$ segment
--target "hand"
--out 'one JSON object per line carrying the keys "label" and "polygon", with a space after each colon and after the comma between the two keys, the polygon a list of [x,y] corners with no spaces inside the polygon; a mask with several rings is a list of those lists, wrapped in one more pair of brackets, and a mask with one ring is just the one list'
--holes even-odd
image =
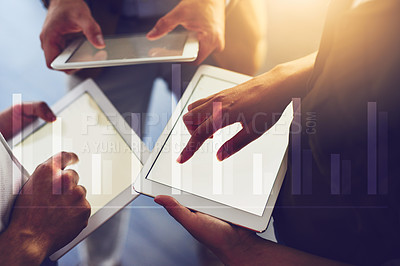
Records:
{"label": "hand", "polygon": [[0,113],[0,131],[3,135],[6,140],[10,139],[12,137],[19,132],[27,125],[31,123],[39,117],[48,122],[53,122],[56,120],[56,116],[54,114],[45,102],[34,102],[32,103],[23,103],[12,107]]}
{"label": "hand", "polygon": [[194,237],[213,251],[225,265],[333,265],[348,265],[339,262],[333,261],[281,245],[259,237],[253,232],[227,223],[202,213],[196,212],[192,212],[178,203],[176,200],[168,196],[156,196],[155,202],[165,207],[169,214],[177,220]]}
{"label": "hand", "polygon": [[244,254],[247,249],[251,248],[252,244],[257,237],[254,232],[232,225],[220,220],[199,212],[192,212],[180,204],[174,199],[168,196],[157,196],[154,201],[163,206],[171,216],[186,228],[190,234],[213,251],[221,260],[229,260],[232,255]]}
{"label": "hand", "polygon": [[153,40],[158,39],[164,36],[180,25],[181,25],[188,30],[196,32],[200,47],[198,57],[195,63],[199,64],[207,58],[214,50],[219,52],[224,50],[225,44],[225,0],[182,0],[175,8],[159,20],[151,31],[147,35],[148,39]]}
{"label": "hand", "polygon": [[280,101],[278,96],[269,82],[267,82],[268,77],[260,76],[241,85],[225,90],[213,95],[195,102],[188,106],[188,112],[183,116],[183,120],[187,128],[191,135],[190,139],[177,160],[179,163],[183,163],[190,159],[194,154],[208,138],[212,137],[215,132],[224,127],[238,122],[242,124],[242,129],[233,137],[222,145],[217,154],[217,159],[221,161],[229,157],[266,132],[278,119],[286,106],[288,102]]}
{"label": "hand", "polygon": [[[86,3],[82,0],[51,0],[47,15],[40,36],[42,47],[44,51],[47,66],[51,68],[50,64],[61,52],[65,48],[68,38],[71,34],[84,32],[83,33],[91,44],[96,48],[101,49],[105,47],[105,45],[100,27],[93,17]],[[71,73],[71,71],[66,71],[67,73]]]}
{"label": "hand", "polygon": [[78,161],[78,157],[74,153],[61,152],[44,163],[38,166],[28,181],[23,187],[15,203],[10,222],[5,234],[10,236],[15,241],[21,240],[20,247],[28,247],[33,254],[28,254],[37,259],[41,260],[59,249],[76,237],[87,225],[88,219],[90,215],[90,206],[86,198],[86,190],[81,186],[77,185],[79,178],[78,174],[72,170],[65,170],[65,167]]}
{"label": "hand", "polygon": [[241,123],[243,128],[233,137],[222,145],[222,146],[217,152],[217,158],[221,161],[229,157],[265,133],[278,119],[292,98],[303,97],[307,92],[307,83],[312,72],[315,60],[316,53],[297,60],[280,65],[270,71],[242,84],[197,101],[188,106],[188,112],[183,116],[183,120],[191,136],[187,144],[177,159],[177,163],[183,163],[190,159],[194,154],[208,138],[212,137],[217,130],[234,123]]}

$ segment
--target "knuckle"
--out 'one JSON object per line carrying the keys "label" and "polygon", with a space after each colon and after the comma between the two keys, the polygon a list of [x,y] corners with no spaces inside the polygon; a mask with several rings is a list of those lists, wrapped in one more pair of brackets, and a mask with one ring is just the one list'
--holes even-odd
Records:
{"label": "knuckle", "polygon": [[62,177],[68,180],[69,181],[73,182],[76,178],[78,175],[78,173],[74,170],[70,169],[68,170],[63,172]]}
{"label": "knuckle", "polygon": [[48,109],[48,106],[46,102],[42,101],[41,101],[39,102],[38,103],[38,107],[39,109],[44,111]]}
{"label": "knuckle", "polygon": [[193,116],[192,112],[189,112],[185,114],[182,118],[185,124],[188,123],[190,123],[191,124]]}
{"label": "knuckle", "polygon": [[62,174],[62,180],[65,185],[71,184],[74,183],[74,178],[70,172],[66,172]]}
{"label": "knuckle", "polygon": [[224,96],[219,94],[215,96],[213,100],[213,103],[219,103],[223,102],[224,98]]}
{"label": "knuckle", "polygon": [[12,108],[13,113],[18,114],[18,115],[23,113],[23,108],[22,104],[15,104]]}
{"label": "knuckle", "polygon": [[91,211],[91,207],[90,203],[86,200],[85,200],[82,206],[82,214],[85,218],[86,220],[90,217]]}
{"label": "knuckle", "polygon": [[69,156],[70,154],[70,153],[65,151],[61,151],[60,154],[60,156],[64,158],[65,157]]}
{"label": "knuckle", "polygon": [[168,25],[170,20],[167,18],[165,17],[161,17],[163,18],[160,18],[155,27],[158,28],[156,29],[162,28]]}
{"label": "knuckle", "polygon": [[86,198],[86,190],[81,186],[76,186],[73,191],[73,194],[76,200],[82,200]]}
{"label": "knuckle", "polygon": [[64,151],[63,151],[59,153],[59,155],[61,158],[61,160],[66,160],[66,161],[70,160],[71,154],[71,153]]}
{"label": "knuckle", "polygon": [[86,200],[84,202],[84,206],[83,206],[86,212],[90,213],[88,214],[90,215],[91,210],[91,206],[89,202]]}
{"label": "knuckle", "polygon": [[99,28],[94,20],[90,20],[87,22],[87,26],[85,32],[96,34],[99,30]]}
{"label": "knuckle", "polygon": [[44,173],[44,174],[48,173],[52,173],[53,172],[53,168],[50,163],[43,163],[41,164],[37,167],[35,171]]}

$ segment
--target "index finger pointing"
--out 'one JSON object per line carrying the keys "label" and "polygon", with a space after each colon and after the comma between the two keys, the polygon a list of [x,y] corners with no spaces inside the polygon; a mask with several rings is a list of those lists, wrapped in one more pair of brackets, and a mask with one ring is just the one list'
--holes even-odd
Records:
{"label": "index finger pointing", "polygon": [[210,117],[208,119],[197,128],[193,134],[185,147],[178,158],[177,157],[177,162],[182,164],[188,160],[193,156],[195,152],[199,150],[203,143],[219,129],[213,125],[213,119],[214,118]]}

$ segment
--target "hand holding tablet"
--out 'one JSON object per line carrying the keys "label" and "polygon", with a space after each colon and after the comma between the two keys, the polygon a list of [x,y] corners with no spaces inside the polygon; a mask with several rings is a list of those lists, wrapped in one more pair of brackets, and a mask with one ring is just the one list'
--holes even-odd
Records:
{"label": "hand holding tablet", "polygon": [[86,237],[139,195],[130,186],[142,168],[143,154],[147,152],[146,147],[128,124],[93,81],[87,80],[71,91],[56,103],[52,108],[58,119],[49,125],[39,121],[35,122],[12,140],[14,154],[29,173],[33,173],[37,165],[51,156],[61,151],[70,151],[78,155],[80,162],[68,168],[79,172],[80,178],[78,184],[84,186],[87,190],[86,197],[92,208],[91,214],[88,225],[77,238],[51,256],[53,260],[60,257]]}
{"label": "hand holding tablet", "polygon": [[[134,185],[135,190],[149,196],[168,195],[173,197],[184,206],[256,231],[263,231],[267,226],[282,182],[286,171],[287,151],[290,125],[293,117],[292,104],[288,105],[277,123],[266,132],[258,134],[259,138],[245,147],[238,153],[222,161],[217,160],[215,154],[226,142],[243,130],[243,124],[234,122],[225,127],[219,126],[218,131],[214,130],[212,139],[207,135],[198,143],[204,143],[193,155],[192,159],[181,165],[176,161],[182,150],[193,136],[183,120],[188,104],[209,97],[217,92],[230,88],[247,81],[250,77],[218,68],[203,65],[196,73],[177,106],[170,120],[151,153]],[[207,113],[213,114],[213,103]]]}
{"label": "hand holding tablet", "polygon": [[105,49],[97,49],[87,40],[83,38],[78,39],[73,42],[52,62],[51,66],[55,69],[62,70],[101,67],[150,63],[173,62],[189,62],[195,60],[199,49],[197,40],[194,33],[184,31],[182,32],[174,32],[167,35],[160,39],[152,41],[148,40],[144,34],[113,36],[105,37]]}
{"label": "hand holding tablet", "polygon": [[[154,40],[158,39],[168,34],[179,25],[183,26],[187,31],[193,31],[200,44],[198,55],[195,56],[192,61],[197,58],[196,63],[200,63],[214,51],[220,52],[224,49],[225,43],[225,6],[226,2],[224,0],[214,1],[206,1],[200,2],[196,0],[180,1],[174,8],[158,21],[152,30],[147,34],[147,38]],[[71,34],[82,33],[94,47],[101,49],[105,47],[102,31],[99,25],[95,20],[91,12],[96,13],[96,11],[103,12],[101,4],[99,10],[90,10],[87,4],[81,1],[49,1],[49,9],[41,34],[41,42],[44,52],[47,66],[51,69],[51,64],[54,60],[64,49],[69,37]],[[186,57],[179,60],[186,61],[191,61]],[[74,66],[82,69],[83,66]],[[65,70],[67,68],[55,68]]]}

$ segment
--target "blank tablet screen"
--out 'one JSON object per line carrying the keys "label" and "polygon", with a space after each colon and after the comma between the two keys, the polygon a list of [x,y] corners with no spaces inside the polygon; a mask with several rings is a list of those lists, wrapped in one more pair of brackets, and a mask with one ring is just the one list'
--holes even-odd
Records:
{"label": "blank tablet screen", "polygon": [[[24,167],[31,174],[38,165],[60,151],[67,151],[76,153],[80,159],[79,163],[67,168],[76,170],[80,177],[79,183],[87,188],[87,198],[92,207],[92,215],[132,184],[132,177],[136,177],[142,167],[140,161],[134,154],[107,117],[88,93],[84,93],[71,104],[59,113],[55,122],[50,124],[46,124],[14,147],[14,153]],[[111,119],[113,114],[108,114]]]}
{"label": "blank tablet screen", "polygon": [[[175,161],[191,137],[183,122],[182,117],[187,111],[187,104],[163,146],[163,147],[146,178],[177,189],[172,189],[172,194],[177,193],[181,190],[211,200],[257,215],[261,217],[265,208],[288,144],[289,129],[293,113],[292,106],[288,106],[280,119],[269,131],[234,155],[222,162],[217,160],[216,155],[219,148],[242,128],[241,124],[237,123],[217,131],[212,139],[208,139],[189,161],[181,165]],[[203,75],[193,91],[188,103],[191,103],[220,91],[238,85],[231,82]]]}
{"label": "blank tablet screen", "polygon": [[144,34],[140,35],[115,37],[105,38],[106,48],[101,50],[95,48],[86,40],[83,42],[67,61],[68,63],[110,60],[114,60],[156,57],[177,56],[181,56],[183,53],[184,46],[188,36],[188,32],[178,32],[176,33],[171,33],[158,40],[153,41],[149,41]]}

